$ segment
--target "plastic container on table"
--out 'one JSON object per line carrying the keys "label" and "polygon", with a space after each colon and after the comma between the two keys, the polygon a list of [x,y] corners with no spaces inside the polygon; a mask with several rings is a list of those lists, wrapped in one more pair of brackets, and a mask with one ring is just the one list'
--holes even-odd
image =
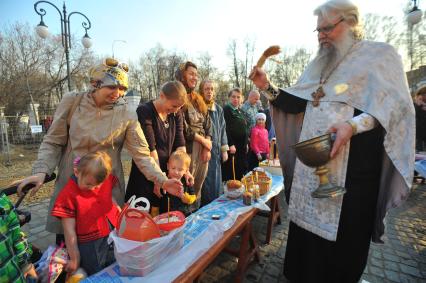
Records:
{"label": "plastic container on table", "polygon": [[169,232],[175,229],[180,227],[185,224],[185,216],[182,212],[178,211],[171,211],[168,213],[164,213],[157,216],[153,219],[154,221],[162,232]]}
{"label": "plastic container on table", "polygon": [[[142,197],[137,199],[133,196],[125,205],[119,216],[117,223],[117,235],[128,240],[139,241],[141,242],[151,240],[151,239],[160,237],[160,232],[159,228],[152,218],[148,212],[149,210],[149,201],[145,198]],[[136,203],[140,203],[139,202],[147,204],[145,207],[136,207]]]}
{"label": "plastic container on table", "polygon": [[228,188],[227,184],[225,182],[224,187],[224,194],[227,198],[232,199],[237,199],[241,197],[245,190],[245,189],[244,185],[240,185],[242,186],[238,188]]}

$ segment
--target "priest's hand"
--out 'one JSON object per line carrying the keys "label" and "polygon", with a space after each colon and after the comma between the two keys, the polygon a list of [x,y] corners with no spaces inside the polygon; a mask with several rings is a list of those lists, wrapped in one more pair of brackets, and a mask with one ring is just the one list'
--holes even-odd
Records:
{"label": "priest's hand", "polygon": [[236,147],[233,145],[229,147],[229,150],[230,154],[235,154],[236,152]]}
{"label": "priest's hand", "polygon": [[332,159],[340,152],[343,147],[351,138],[353,134],[353,131],[351,125],[345,122],[341,122],[343,123],[339,123],[332,125],[328,131],[330,133],[336,133],[336,137],[330,154],[330,158]]}
{"label": "priest's hand", "polygon": [[269,80],[267,75],[265,71],[262,69],[255,66],[252,70],[249,76],[249,79],[253,81],[253,82],[256,86],[258,88],[261,90],[266,90],[269,86]]}

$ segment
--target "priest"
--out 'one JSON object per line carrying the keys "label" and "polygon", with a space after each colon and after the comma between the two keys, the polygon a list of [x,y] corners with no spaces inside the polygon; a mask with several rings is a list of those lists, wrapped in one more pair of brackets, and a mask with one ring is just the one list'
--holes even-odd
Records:
{"label": "priest", "polygon": [[[317,55],[309,64],[295,85],[285,89],[276,88],[261,68],[255,67],[250,76],[254,83],[271,102],[273,121],[276,132],[280,161],[283,171],[286,195],[289,206],[290,225],[284,265],[284,273],[289,282],[359,282],[367,261],[370,241],[381,242],[384,231],[384,217],[389,209],[399,205],[407,198],[412,181],[415,149],[415,119],[414,110],[401,60],[394,48],[388,44],[362,40],[362,29],[360,25],[358,8],[347,0],[333,0],[320,5],[313,13],[318,17],[316,31],[318,36],[319,48]],[[331,160],[326,166],[330,169],[329,176],[332,183],[346,188],[346,194],[330,198],[313,198],[310,193],[318,187],[318,178],[314,173],[314,168],[307,167],[297,159],[291,145],[327,133],[332,132],[337,135],[330,154]]]}

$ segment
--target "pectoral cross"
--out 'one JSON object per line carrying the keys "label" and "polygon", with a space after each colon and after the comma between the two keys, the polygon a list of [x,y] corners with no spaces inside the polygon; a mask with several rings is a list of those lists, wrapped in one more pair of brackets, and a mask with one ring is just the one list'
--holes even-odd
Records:
{"label": "pectoral cross", "polygon": [[314,91],[311,95],[314,99],[313,103],[312,103],[314,107],[317,107],[319,104],[319,100],[326,95],[324,94],[326,93],[324,93],[322,85],[320,85],[315,92]]}

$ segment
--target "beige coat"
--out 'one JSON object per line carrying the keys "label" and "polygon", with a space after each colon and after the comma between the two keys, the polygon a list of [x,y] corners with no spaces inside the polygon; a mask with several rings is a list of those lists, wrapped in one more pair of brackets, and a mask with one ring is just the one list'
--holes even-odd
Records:
{"label": "beige coat", "polygon": [[[80,93],[73,93],[66,94],[61,101],[56,110],[53,122],[40,147],[37,160],[33,166],[33,173],[44,173],[51,174],[58,166],[58,172],[54,192],[50,204],[46,228],[49,232],[62,233],[62,227],[60,221],[55,217],[50,216],[50,212],[58,194],[73,173],[73,161],[77,156],[81,156],[90,151],[102,150],[107,152],[113,160],[113,174],[119,178],[118,184],[114,187],[113,194],[116,200],[121,204],[124,200],[125,186],[123,170],[121,160],[121,152],[124,145],[141,171],[149,180],[161,184],[168,179],[151,156],[148,145],[137,118],[136,114],[129,110],[124,99],[119,99],[117,104],[97,107],[90,92]],[[76,95],[84,95],[71,117],[68,131],[67,119],[71,108],[76,100]]]}

